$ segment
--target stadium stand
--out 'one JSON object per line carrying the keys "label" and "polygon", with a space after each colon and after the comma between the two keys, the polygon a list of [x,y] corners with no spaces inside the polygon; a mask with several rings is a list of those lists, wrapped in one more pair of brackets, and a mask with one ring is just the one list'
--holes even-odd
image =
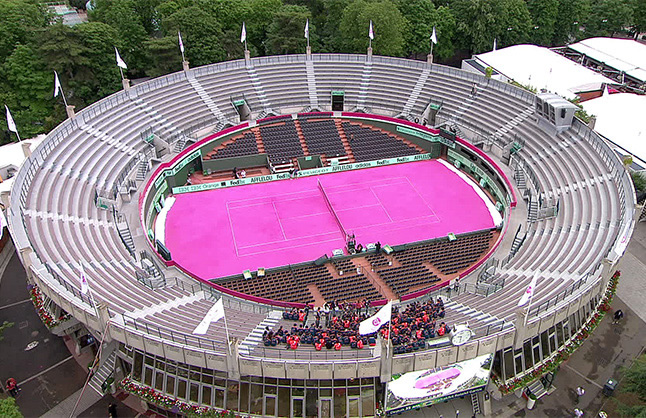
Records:
{"label": "stadium stand", "polygon": [[[130,212],[123,215],[130,227],[138,251],[147,247],[138,204],[142,187],[132,179],[141,161],[153,165],[150,148],[139,136],[148,128],[171,145],[200,127],[237,119],[230,100],[243,97],[259,119],[281,108],[306,109],[311,106],[304,55],[269,57],[220,63],[189,70],[204,92],[198,92],[183,72],[151,80],[101,100],[55,128],[22,167],[14,181],[8,213],[10,231],[30,280],[56,305],[75,318],[62,328],[80,326],[102,335],[109,323],[105,352],[118,351],[119,380],[127,375],[133,382],[188,405],[202,405],[260,415],[278,415],[250,398],[265,399],[278,391],[292,401],[301,399],[304,410],[325,401],[326,391],[343,388],[343,395],[328,402],[346,405],[348,387],[364,400],[358,415],[375,415],[376,393],[383,388],[380,374],[441,367],[485,353],[495,354],[494,373],[504,382],[529,374],[573,338],[593,314],[633,228],[634,190],[620,161],[595,133],[577,120],[569,130],[552,137],[541,130],[525,110],[533,106],[534,95],[512,86],[446,67],[397,58],[323,54],[311,56],[317,100],[324,107],[331,90],[344,90],[347,107],[387,116],[404,113],[421,119],[428,97],[443,102],[439,118],[457,125],[465,136],[484,139],[494,155],[516,134],[525,140],[525,146],[511,158],[510,169],[523,171],[528,179],[528,194],[544,205],[558,201],[560,209],[556,216],[528,219],[526,240],[515,255],[493,254],[498,267],[485,284],[463,277],[459,287],[445,296],[445,321],[449,324],[468,323],[473,335],[469,344],[454,346],[450,343],[373,358],[370,350],[342,350],[338,353],[318,352],[313,348],[295,350],[231,349],[222,322],[214,323],[204,337],[191,332],[218,298],[223,298],[230,337],[240,341],[262,341],[253,333],[276,320],[277,307],[237,292],[273,299],[292,288],[291,301],[312,302],[306,283],[319,281],[325,293],[337,283],[325,266],[270,272],[263,278],[224,280],[234,291],[200,285],[179,270],[161,266],[163,286],[153,288],[140,279],[142,267],[123,243],[113,212],[98,209],[93,202],[96,195],[125,211],[131,199]],[[447,274],[463,269],[461,249],[446,261],[424,246],[389,256],[369,255],[367,259],[398,293],[405,293],[433,278],[426,261]],[[386,134],[346,122],[342,129],[355,136],[351,146],[357,162],[418,153],[401,141],[385,143]],[[292,120],[259,127],[270,160],[279,162],[305,155]],[[537,290],[524,322],[517,322],[517,303],[534,276],[538,278]],[[96,304],[80,290],[79,278],[81,265],[88,278]],[[492,239],[486,233],[471,244],[482,252]],[[306,378],[312,397],[297,398]],[[353,272],[358,287],[370,282]],[[473,82],[479,85],[476,97],[470,98]],[[420,304],[437,294],[416,297]],[[307,138],[307,147],[317,148],[316,142]],[[535,339],[555,341],[545,347]],[[505,128],[499,140],[491,136]]]}

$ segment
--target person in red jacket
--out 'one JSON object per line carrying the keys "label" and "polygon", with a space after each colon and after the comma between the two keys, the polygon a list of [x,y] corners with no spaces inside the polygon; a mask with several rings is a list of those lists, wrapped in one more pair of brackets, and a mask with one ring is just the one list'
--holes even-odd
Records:
{"label": "person in red jacket", "polygon": [[337,351],[341,350],[341,343],[337,341],[334,345],[334,349]]}
{"label": "person in red jacket", "polygon": [[317,342],[316,341],[315,346],[316,351],[321,351],[322,349],[322,344],[321,342]]}
{"label": "person in red jacket", "polygon": [[364,346],[363,341],[359,339],[357,342],[357,347],[358,349],[362,349]]}

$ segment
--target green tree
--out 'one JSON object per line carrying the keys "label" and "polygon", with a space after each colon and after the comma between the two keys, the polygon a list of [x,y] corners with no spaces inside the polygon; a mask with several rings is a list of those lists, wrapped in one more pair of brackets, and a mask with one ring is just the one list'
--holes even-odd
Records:
{"label": "green tree", "polygon": [[531,39],[533,43],[545,46],[551,46],[554,36],[556,23],[559,21],[559,0],[529,0],[527,4],[532,20],[533,28],[531,32]]}
{"label": "green tree", "polygon": [[[118,37],[116,29],[104,23],[98,22],[91,22],[73,27],[78,34],[82,47],[81,55],[84,60],[74,67],[74,72],[69,75],[69,86],[72,90],[72,101],[79,106],[91,103],[121,89],[120,73],[115,61],[114,46],[117,42]],[[65,87],[66,80],[64,78],[62,82]]]}
{"label": "green tree", "polygon": [[436,35],[438,39],[438,44],[433,47],[434,55],[440,58],[448,58],[453,55],[454,51],[453,39],[456,22],[449,8],[442,6],[436,9],[431,0],[423,0],[415,2],[411,2],[406,0],[398,0],[397,5],[402,14],[406,19],[408,23],[405,33],[405,50],[407,55],[425,55],[429,53],[430,47],[430,36],[434,26],[436,29]]}
{"label": "green tree", "polygon": [[642,417],[646,416],[646,355],[642,355],[637,358],[631,367],[625,371],[624,377],[622,383],[622,392],[635,395],[639,401],[632,405],[624,404],[618,401],[619,405],[619,410],[622,416],[633,417]]}
{"label": "green tree", "polygon": [[[304,35],[304,28],[306,20],[311,18],[310,12],[305,6],[291,5],[283,5],[274,15],[272,21],[267,30],[267,37],[265,51],[269,54],[285,54],[304,53],[307,41]],[[314,33],[315,27],[310,22],[310,31]]]}
{"label": "green tree", "polygon": [[368,2],[364,0],[357,0],[346,7],[340,25],[346,52],[365,53],[369,43],[368,32],[370,19],[372,20],[374,32],[373,51],[377,55],[400,56],[404,54],[404,32],[407,24],[406,20],[391,0],[385,0],[374,2]]}
{"label": "green tree", "polygon": [[633,9],[628,0],[597,0],[592,3],[591,9],[585,24],[585,28],[586,36],[612,36],[616,33],[621,32],[632,23],[632,17]]}
{"label": "green tree", "polygon": [[310,35],[313,52],[338,52],[344,50],[343,39],[339,23],[341,20],[345,9],[353,0],[319,0],[317,1],[307,1],[303,2],[310,10],[313,17],[309,22],[316,30],[310,30]]}
{"label": "green tree", "polygon": [[45,27],[49,22],[49,16],[44,9],[34,2],[25,0],[2,0],[0,3],[0,64],[10,55],[17,44],[26,44],[33,34],[34,29]]}
{"label": "green tree", "polygon": [[163,20],[162,24],[164,32],[171,36],[181,30],[182,35],[186,50],[186,58],[191,62],[192,66],[198,66],[221,61],[225,58],[226,54],[220,42],[222,35],[222,28],[216,17],[208,11],[196,6],[181,9]]}
{"label": "green tree", "polygon": [[22,138],[29,138],[35,135],[45,132],[44,120],[51,114],[53,102],[53,73],[48,73],[44,61],[30,45],[18,45],[13,52],[5,61],[1,68],[4,89],[9,93],[3,97],[6,104],[11,108],[12,114]]}
{"label": "green tree", "polygon": [[22,418],[23,416],[15,402],[15,399],[12,397],[11,397],[0,400],[0,416],[7,418]]}
{"label": "green tree", "polygon": [[179,49],[177,36],[168,36],[161,38],[154,38],[146,41],[146,45],[149,55],[148,61],[149,65],[147,72],[150,77],[155,77],[177,71],[182,70],[181,59],[181,53]]}
{"label": "green tree", "polygon": [[633,0],[632,3],[633,20],[632,31],[634,33],[635,37],[642,32],[646,31],[646,1],[642,0]]}
{"label": "green tree", "polygon": [[583,23],[588,19],[588,15],[590,11],[590,4],[589,0],[558,0],[558,24],[555,25],[552,45],[562,45],[576,40],[582,36]]}
{"label": "green tree", "polygon": [[146,29],[142,23],[142,19],[137,12],[137,4],[139,0],[94,0],[96,5],[94,10],[89,14],[90,20],[106,23],[115,29],[118,37],[118,42],[116,46],[119,47],[120,54],[128,66],[128,73],[137,76],[143,76],[147,67],[145,41],[149,38]]}

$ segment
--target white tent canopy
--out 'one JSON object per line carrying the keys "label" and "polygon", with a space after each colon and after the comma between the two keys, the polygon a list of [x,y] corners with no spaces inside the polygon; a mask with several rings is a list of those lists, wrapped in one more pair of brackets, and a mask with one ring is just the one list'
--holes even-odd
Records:
{"label": "white tent canopy", "polygon": [[601,97],[583,102],[582,106],[588,113],[596,116],[595,130],[600,134],[642,161],[646,161],[646,122],[643,117],[646,109],[646,96],[627,93],[618,93],[616,94],[607,94]]}
{"label": "white tent canopy", "polygon": [[646,45],[640,43],[632,39],[606,38],[598,37],[596,38],[591,38],[569,45],[568,48],[585,55],[592,59],[631,76],[643,82],[646,81]]}
{"label": "white tent canopy", "polygon": [[546,48],[534,45],[528,45],[523,44],[508,47],[474,56],[485,67],[490,66],[508,78],[526,86],[530,86],[539,90],[544,89],[570,99],[575,98],[577,92],[596,90],[602,88],[603,83],[614,83],[611,79],[605,77]]}

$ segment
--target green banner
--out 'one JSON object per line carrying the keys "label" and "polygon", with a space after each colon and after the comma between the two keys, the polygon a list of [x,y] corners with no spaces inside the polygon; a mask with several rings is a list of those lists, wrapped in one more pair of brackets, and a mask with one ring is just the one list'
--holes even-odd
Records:
{"label": "green banner", "polygon": [[198,149],[185,157],[171,169],[164,170],[155,181],[155,187],[159,187],[163,181],[164,182],[166,177],[173,176],[175,175],[183,168],[193,160],[201,156],[201,151]]}
{"label": "green banner", "polygon": [[481,187],[489,186],[497,200],[500,202],[510,203],[510,198],[500,190],[496,182],[492,180],[489,176],[472,161],[457,152],[452,150],[448,150],[448,156],[450,161],[459,168],[462,166],[470,168],[474,172],[481,178],[480,183]]}
{"label": "green banner", "polygon": [[418,137],[427,141],[432,142],[438,142],[443,144],[451,148],[455,148],[455,144],[454,142],[441,137],[438,135],[434,135],[429,133],[406,127],[401,126],[397,126],[395,131],[405,134]]}
{"label": "green banner", "polygon": [[[431,160],[431,154],[422,154],[364,162],[302,170],[298,172],[298,177],[304,177],[323,174],[369,168],[416,161]],[[206,183],[194,185],[176,187],[172,189],[173,194],[178,194],[202,191],[250,184],[270,182],[277,180],[282,180],[290,178],[290,173],[277,174],[240,179],[221,182]]]}

